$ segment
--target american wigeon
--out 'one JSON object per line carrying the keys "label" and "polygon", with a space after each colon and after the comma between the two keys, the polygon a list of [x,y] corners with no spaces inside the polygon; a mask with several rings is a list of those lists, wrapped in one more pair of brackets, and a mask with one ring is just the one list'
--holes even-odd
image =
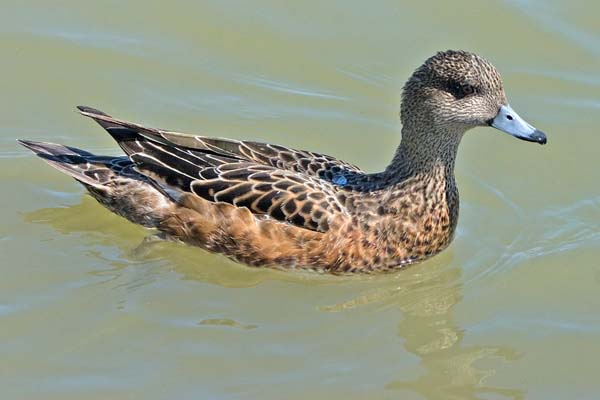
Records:
{"label": "american wigeon", "polygon": [[336,273],[390,271],[431,257],[446,248],[452,240],[459,214],[459,198],[454,176],[455,159],[460,141],[467,130],[479,126],[491,126],[524,140],[546,144],[545,135],[524,121],[508,104],[499,74],[489,62],[474,54],[462,51],[446,51],[435,54],[416,70],[404,87],[401,106],[402,140],[391,162],[382,173],[365,173],[355,166],[327,155],[264,143],[194,136],[146,127],[114,118],[90,107],[79,107],[80,113],[93,119],[110,133],[127,155],[118,157],[98,156],[72,147],[24,140],[20,142],[51,165],[75,178],[105,207],[135,223],[156,229],[166,235],[251,265],[279,268],[303,268]]}

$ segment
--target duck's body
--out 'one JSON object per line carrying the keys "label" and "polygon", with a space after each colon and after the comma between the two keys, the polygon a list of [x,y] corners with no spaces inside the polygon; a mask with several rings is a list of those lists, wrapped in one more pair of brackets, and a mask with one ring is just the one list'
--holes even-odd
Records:
{"label": "duck's body", "polygon": [[[386,271],[419,261],[438,253],[450,244],[457,224],[459,203],[454,177],[454,162],[462,134],[470,127],[463,119],[441,120],[435,98],[423,83],[427,73],[442,61],[469,62],[495,78],[493,66],[476,56],[462,52],[445,52],[431,58],[413,76],[406,86],[403,98],[403,139],[390,165],[382,173],[366,174],[356,167],[329,156],[267,144],[192,136],[148,128],[113,118],[95,109],[80,106],[81,113],[94,119],[111,134],[128,156],[120,157],[96,156],[81,150],[53,144],[28,141],[21,142],[52,165],[80,181],[97,200],[112,211],[136,223],[157,229],[171,237],[225,255],[249,265],[283,268],[304,268],[335,273]],[[492,94],[486,97],[492,104],[488,113],[495,117],[506,101],[498,78],[480,86]],[[540,132],[532,130],[526,139],[542,142]],[[481,125],[479,116],[472,125]]]}
{"label": "duck's body", "polygon": [[[96,156],[81,150],[52,144],[27,141],[21,142],[47,161],[79,180],[98,201],[113,212],[143,226],[156,228],[170,236],[208,250],[222,253],[249,265],[285,268],[300,267],[339,273],[344,272],[387,270],[418,261],[437,253],[450,243],[458,215],[458,196],[450,166],[436,165],[427,171],[402,171],[402,162],[380,174],[366,174],[353,166],[328,156],[259,143],[191,137],[148,129],[111,118],[96,110],[80,107],[83,113],[95,119],[111,133],[128,155],[120,157]],[[141,173],[135,170],[136,162],[141,165]],[[190,176],[197,177],[192,188]]]}

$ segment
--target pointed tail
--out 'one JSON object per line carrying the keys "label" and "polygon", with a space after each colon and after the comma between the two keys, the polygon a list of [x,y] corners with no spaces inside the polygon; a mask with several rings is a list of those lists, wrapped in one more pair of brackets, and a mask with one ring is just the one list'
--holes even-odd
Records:
{"label": "pointed tail", "polygon": [[83,150],[58,144],[43,142],[19,139],[18,142],[25,147],[32,151],[50,165],[59,170],[69,175],[81,183],[100,189],[107,183],[114,174],[110,167],[111,161],[117,157],[106,157],[98,156]]}

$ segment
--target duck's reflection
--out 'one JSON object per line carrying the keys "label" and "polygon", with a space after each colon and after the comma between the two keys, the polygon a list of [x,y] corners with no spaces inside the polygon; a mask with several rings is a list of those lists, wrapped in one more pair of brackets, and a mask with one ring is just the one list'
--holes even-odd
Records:
{"label": "duck's reflection", "polygon": [[153,239],[156,232],[133,224],[120,217],[108,212],[89,196],[84,196],[79,204],[58,208],[46,208],[27,213],[23,217],[27,222],[47,224],[56,231],[66,235],[76,235],[81,243],[82,251],[91,253],[113,267],[111,270],[97,271],[98,275],[118,277],[122,269],[134,263],[154,264],[155,269],[141,269],[136,273],[141,281],[147,281],[147,274],[152,274],[159,268],[174,270],[186,279],[201,281],[226,287],[252,287],[268,279],[303,280],[302,276],[289,278],[290,274],[268,269],[248,268],[229,260],[219,254],[212,254],[194,247]]}
{"label": "duck's reflection", "polygon": [[[412,379],[399,378],[386,385],[386,390],[417,393],[428,399],[476,399],[489,397],[519,399],[524,398],[523,390],[491,386],[486,383],[486,378],[495,374],[494,369],[484,369],[483,364],[493,365],[500,360],[510,361],[518,357],[516,350],[500,346],[463,344],[464,332],[455,319],[455,309],[462,299],[462,280],[460,267],[452,267],[452,249],[423,265],[386,277],[364,278],[366,288],[360,295],[338,304],[324,305],[320,308],[323,312],[351,310],[369,304],[376,304],[378,308],[396,308],[400,310],[401,318],[397,332],[402,339],[405,349],[419,358],[423,373]],[[312,286],[321,280],[328,285],[336,278],[324,278],[313,274],[309,277],[264,269],[247,268],[195,248],[162,242],[150,243],[144,240],[149,232],[103,210],[92,200],[86,197],[80,204],[63,208],[42,209],[24,215],[27,221],[47,224],[57,231],[66,234],[82,233],[87,245],[97,248],[104,246],[114,249],[117,243],[120,254],[104,255],[114,267],[113,271],[104,271],[104,275],[119,274],[119,270],[136,261],[163,263],[165,268],[174,269],[185,278],[230,287],[249,287],[270,279],[298,281],[308,279]],[[140,274],[152,273],[145,269],[140,269]],[[353,285],[361,280],[351,279]]]}
{"label": "duck's reflection", "polygon": [[454,309],[462,298],[461,268],[449,267],[452,263],[451,250],[422,266],[406,270],[395,275],[392,284],[368,291],[353,299],[323,308],[332,311],[339,311],[373,303],[386,307],[396,307],[401,311],[402,319],[398,325],[398,334],[403,340],[405,349],[418,357],[423,371],[421,375],[412,379],[400,378],[386,384],[386,390],[416,392],[428,399],[471,399],[486,398],[486,394],[501,398],[524,399],[523,390],[486,385],[486,378],[495,374],[494,370],[476,366],[476,362],[491,364],[499,360],[508,361],[516,359],[519,355],[515,350],[507,347],[474,345],[468,346],[463,344],[464,332],[455,320]]}

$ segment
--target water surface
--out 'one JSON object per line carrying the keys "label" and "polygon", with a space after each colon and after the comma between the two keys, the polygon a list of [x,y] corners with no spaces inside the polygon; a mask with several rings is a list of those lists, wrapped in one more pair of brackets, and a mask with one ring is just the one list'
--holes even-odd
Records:
{"label": "water surface", "polygon": [[[419,2],[304,1],[289,5],[274,1],[132,2],[66,2],[4,2],[0,19],[1,76],[0,85],[0,179],[2,183],[0,241],[0,390],[2,398],[35,399],[175,398],[346,399],[380,398],[425,399],[596,399],[600,395],[597,361],[600,357],[600,191],[598,115],[600,108],[600,5],[592,1],[557,2],[516,0],[490,3],[463,1],[435,5]],[[180,131],[265,141],[332,154],[375,172],[384,168],[399,140],[398,107],[403,80],[428,56],[447,47],[473,50],[492,60],[503,75],[511,105],[530,122],[548,133],[549,144],[541,147],[489,129],[474,129],[463,140],[456,171],[462,202],[458,234],[452,246],[438,257],[393,276],[344,278],[250,269],[199,250],[172,243],[142,244],[148,232],[106,212],[74,182],[16,146],[15,137],[66,143],[99,153],[118,154],[117,147],[101,129],[72,111],[76,104],[88,104],[124,118]]]}

